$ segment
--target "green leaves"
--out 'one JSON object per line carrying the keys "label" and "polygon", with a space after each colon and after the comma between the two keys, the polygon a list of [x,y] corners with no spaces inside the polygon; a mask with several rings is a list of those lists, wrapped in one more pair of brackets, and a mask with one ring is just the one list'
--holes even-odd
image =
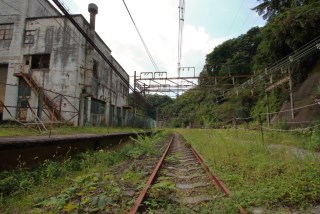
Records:
{"label": "green leaves", "polygon": [[91,204],[92,207],[95,207],[99,209],[100,210],[104,210],[105,206],[106,207],[108,201],[109,204],[113,201],[109,198],[108,198],[103,194],[100,195],[92,197]]}
{"label": "green leaves", "polygon": [[[44,200],[37,204],[37,207],[41,207],[46,209],[55,210],[62,210],[68,213],[70,213],[76,210],[81,211],[87,210],[91,212],[101,210],[105,210],[106,206],[112,204],[113,202],[112,198],[106,195],[114,192],[119,193],[119,188],[113,185],[116,184],[108,179],[114,179],[106,174],[92,173],[94,174],[90,174],[76,177],[73,182],[71,186],[63,191],[58,195]],[[101,184],[109,184],[105,185],[101,186]]]}
{"label": "green leaves", "polygon": [[77,208],[77,205],[71,202],[67,203],[64,207],[63,211],[67,212],[68,213],[69,213]]}
{"label": "green leaves", "polygon": [[[113,151],[90,151],[78,154],[62,162],[54,162],[50,160],[45,161],[42,165],[31,170],[20,168],[15,171],[4,171],[0,173],[0,210],[19,213],[23,213],[27,212],[34,213],[121,213],[126,211],[134,202],[135,191],[142,188],[145,183],[145,171],[149,168],[144,168],[144,164],[138,162],[145,157],[156,157],[161,151],[162,145],[160,142],[164,135],[163,133],[159,133],[151,137],[141,137],[134,139],[134,143],[129,143],[120,149]],[[129,160],[130,156],[140,158],[140,160]]]}
{"label": "green leaves", "polygon": [[320,22],[320,3],[314,3],[303,6],[291,8],[278,15],[268,22],[266,26],[262,29],[261,33],[262,41],[258,48],[257,54],[254,58],[255,64],[268,65],[284,57],[289,54],[316,37],[320,34],[320,30],[317,23]]}
{"label": "green leaves", "polygon": [[158,152],[154,147],[154,145],[158,142],[159,138],[159,135],[155,135],[151,137],[145,136],[138,136],[138,139],[132,139],[135,143],[134,142],[134,147],[128,151],[127,151],[126,155],[135,159],[140,157],[144,155],[148,156],[154,154],[155,154]]}
{"label": "green leaves", "polygon": [[[266,80],[255,81],[254,88],[254,95],[252,95],[250,89],[239,89],[239,94],[236,98],[228,94],[228,99],[218,105],[213,100],[231,87],[232,80],[226,76],[233,75],[253,74],[253,70],[257,74],[264,72],[265,68],[282,59],[320,35],[320,1],[268,0],[259,0],[260,5],[255,8],[259,13],[267,17],[272,17],[265,26],[261,28],[257,27],[250,29],[247,33],[226,41],[215,47],[213,51],[206,56],[206,62],[200,75],[199,86],[195,90],[191,90],[178,97],[173,103],[163,108],[163,111],[167,121],[167,125],[171,127],[186,127],[190,125],[197,126],[212,126],[219,121],[229,121],[234,117],[248,117],[265,111],[265,94],[264,92]],[[319,58],[317,53],[300,59],[292,65],[293,69],[294,82],[298,85],[307,78],[308,73]],[[271,94],[270,111],[278,111],[287,97],[287,88],[278,88],[275,94]],[[250,105],[243,106],[242,101],[247,96],[251,97]],[[223,76],[226,78],[211,79],[207,77],[212,76]],[[242,84],[240,78],[236,84]],[[278,80],[278,77],[273,76],[274,80]]]}

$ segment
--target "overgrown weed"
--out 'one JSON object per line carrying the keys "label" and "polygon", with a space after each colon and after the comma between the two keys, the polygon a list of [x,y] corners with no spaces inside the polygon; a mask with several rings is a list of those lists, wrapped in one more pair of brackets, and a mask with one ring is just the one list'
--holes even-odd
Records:
{"label": "overgrown weed", "polygon": [[[153,137],[145,137],[139,136],[134,144],[129,144],[116,151],[89,151],[77,154],[71,157],[66,157],[60,161],[46,160],[37,167],[31,169],[25,167],[23,163],[16,170],[0,172],[0,196],[1,194],[0,212],[13,212],[17,213],[28,210],[36,213],[47,212],[97,212],[99,211],[112,212],[119,209],[121,204],[129,206],[127,202],[122,202],[120,198],[121,197],[120,190],[126,186],[130,186],[140,187],[144,179],[142,179],[142,172],[126,170],[122,172],[115,172],[111,173],[111,167],[126,160],[155,154],[160,152],[157,147],[159,142],[166,134],[157,134]],[[110,203],[117,205],[110,207]],[[116,176],[122,176],[122,179]],[[129,164],[126,168],[130,168]]]}
{"label": "overgrown weed", "polygon": [[222,202],[216,205],[228,210],[228,206],[234,207],[238,204],[247,207],[261,206],[270,208],[279,206],[299,209],[303,209],[308,206],[318,203],[320,198],[320,157],[309,155],[302,157],[298,157],[289,150],[290,147],[283,147],[283,149],[271,150],[268,145],[296,145],[303,147],[309,139],[304,139],[303,136],[280,134],[265,135],[265,145],[262,144],[260,133],[255,131],[242,131],[238,130],[238,135],[232,130],[178,130],[196,149],[199,153],[203,155],[213,172],[221,178],[232,192],[232,199],[226,199],[229,203]]}

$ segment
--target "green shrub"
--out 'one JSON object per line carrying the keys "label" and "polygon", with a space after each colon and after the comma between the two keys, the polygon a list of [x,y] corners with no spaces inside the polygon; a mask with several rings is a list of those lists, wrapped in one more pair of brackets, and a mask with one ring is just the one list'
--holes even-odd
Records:
{"label": "green shrub", "polygon": [[312,131],[311,140],[311,141],[309,145],[309,149],[313,151],[320,152],[320,129]]}
{"label": "green shrub", "polygon": [[129,150],[126,155],[133,158],[138,158],[144,155],[147,156],[149,156],[157,153],[158,152],[155,148],[155,144],[160,140],[160,135],[158,134],[155,135],[150,137],[148,136],[138,136],[137,140],[132,138],[132,139],[134,142],[134,147]]}

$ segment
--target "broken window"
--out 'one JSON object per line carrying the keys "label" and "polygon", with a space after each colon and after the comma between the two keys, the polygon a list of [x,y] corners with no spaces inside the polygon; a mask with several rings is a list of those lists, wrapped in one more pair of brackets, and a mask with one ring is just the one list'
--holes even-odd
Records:
{"label": "broken window", "polygon": [[21,98],[26,98],[27,96],[27,98],[31,96],[31,90],[30,86],[24,81],[25,80],[19,79],[18,95]]}
{"label": "broken window", "polygon": [[95,61],[93,61],[93,77],[94,79],[98,79],[98,63]]}
{"label": "broken window", "polygon": [[123,94],[124,92],[124,97],[127,97],[128,95],[129,90],[127,86],[125,84],[124,86],[124,90]]}
{"label": "broken window", "polygon": [[91,113],[96,114],[104,114],[105,112],[105,102],[95,99],[92,99],[91,104]]}
{"label": "broken window", "polygon": [[27,44],[33,44],[34,42],[34,40],[35,30],[26,30],[25,33],[24,43]]}
{"label": "broken window", "polygon": [[0,24],[0,40],[11,40],[13,36],[13,24]]}
{"label": "broken window", "polygon": [[49,68],[50,62],[50,54],[44,54],[42,55],[32,55],[31,64],[31,69],[38,69],[45,68]]}
{"label": "broken window", "polygon": [[123,85],[121,81],[120,83],[120,89],[119,90],[120,94],[124,95],[123,94]]}

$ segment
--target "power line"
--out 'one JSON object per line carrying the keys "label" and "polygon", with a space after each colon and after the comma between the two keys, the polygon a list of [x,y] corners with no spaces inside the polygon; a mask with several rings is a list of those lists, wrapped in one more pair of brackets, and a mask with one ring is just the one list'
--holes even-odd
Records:
{"label": "power line", "polygon": [[122,75],[109,59],[107,57],[103,52],[93,41],[90,37],[81,27],[74,19],[69,13],[63,6],[60,2],[59,0],[52,0],[65,15],[69,20],[79,31],[85,38],[88,42],[99,54],[109,66],[113,69],[123,82],[127,84],[129,88],[133,91],[134,90],[132,86],[130,84],[128,80],[124,77]]}
{"label": "power line", "polygon": [[293,63],[299,61],[301,58],[312,55],[320,51],[319,45],[320,43],[320,36],[319,36],[314,39],[299,48],[293,52],[274,63],[266,68],[265,67],[264,73],[262,73],[258,75],[253,78],[250,78],[245,81],[240,85],[234,88],[227,90],[225,94],[230,93],[234,89],[239,90],[240,87],[245,88],[246,86],[250,86],[251,87],[256,86],[258,82],[260,82],[264,78],[284,67],[288,67]]}
{"label": "power line", "polygon": [[291,129],[287,130],[283,129],[275,129],[269,128],[262,126],[262,129],[270,131],[286,132],[298,132],[296,131],[300,132],[302,131],[316,128],[320,126],[320,124],[316,125],[303,128]]}
{"label": "power line", "polygon": [[234,118],[237,120],[244,120],[253,119],[259,117],[259,115],[273,115],[282,113],[291,112],[293,110],[295,111],[307,108],[313,107],[319,105],[318,103],[313,103],[303,106],[298,107],[291,109],[279,111],[267,113],[262,113],[257,115],[253,115],[249,117],[243,118]]}
{"label": "power line", "polygon": [[251,15],[251,13],[248,13],[247,17],[245,19],[242,24],[240,28],[240,33],[242,31],[245,26],[245,25],[249,19],[249,18]]}
{"label": "power line", "polygon": [[[84,31],[80,26],[78,23],[68,12],[69,9],[64,8],[63,4],[60,3],[60,0],[52,0],[65,15],[74,26],[75,27],[76,27],[83,36],[96,50],[107,63],[118,75],[122,81],[124,81],[132,91],[134,91],[133,87],[130,84],[122,75],[116,68],[113,64],[104,54],[91,39]],[[27,14],[9,4],[5,2],[0,2],[23,14],[27,15]],[[78,41],[78,39],[73,36],[68,32],[69,36],[75,40],[73,41]],[[58,21],[56,18],[54,18],[57,23],[61,26],[63,26]],[[39,2],[39,0],[37,0],[40,4],[42,6],[45,8],[44,5]],[[49,11],[47,12],[51,15],[52,15]],[[70,29],[73,33],[74,31]],[[77,37],[80,38],[80,37],[81,36]]]}
{"label": "power line", "polygon": [[[52,19],[53,18],[58,25],[63,28],[65,27],[60,23],[60,20],[55,16],[59,15],[59,19],[64,18],[60,13],[56,14],[52,14],[47,8],[43,3],[46,4],[45,0],[37,0],[38,2],[50,16],[48,18]],[[80,42],[79,41],[81,38],[80,34],[76,37],[73,36],[78,34],[68,26],[69,28],[70,29],[63,32],[67,34],[76,42]],[[28,16],[29,15],[24,12],[5,2],[0,2],[0,4],[2,3],[13,9],[17,11],[21,14],[27,15],[25,16],[28,17]],[[36,47],[40,48],[47,47],[45,46],[47,45],[43,45],[39,46]],[[38,22],[36,22],[40,25],[44,27],[48,27],[44,25]],[[16,50],[14,51],[21,50],[16,48],[17,49],[9,49],[12,50]],[[53,71],[52,68],[51,71]]]}
{"label": "power line", "polygon": [[159,69],[157,65],[148,48],[138,28],[128,8],[124,0],[123,1],[124,5],[134,25],[137,32],[144,47],[149,57],[151,62],[153,65],[156,72],[159,72]]}
{"label": "power line", "polygon": [[227,32],[226,36],[228,36],[228,34],[230,33],[230,29],[231,30],[238,15],[240,11],[240,10],[242,7],[245,1],[246,0],[243,0],[240,5],[235,16],[234,16],[231,24]]}

